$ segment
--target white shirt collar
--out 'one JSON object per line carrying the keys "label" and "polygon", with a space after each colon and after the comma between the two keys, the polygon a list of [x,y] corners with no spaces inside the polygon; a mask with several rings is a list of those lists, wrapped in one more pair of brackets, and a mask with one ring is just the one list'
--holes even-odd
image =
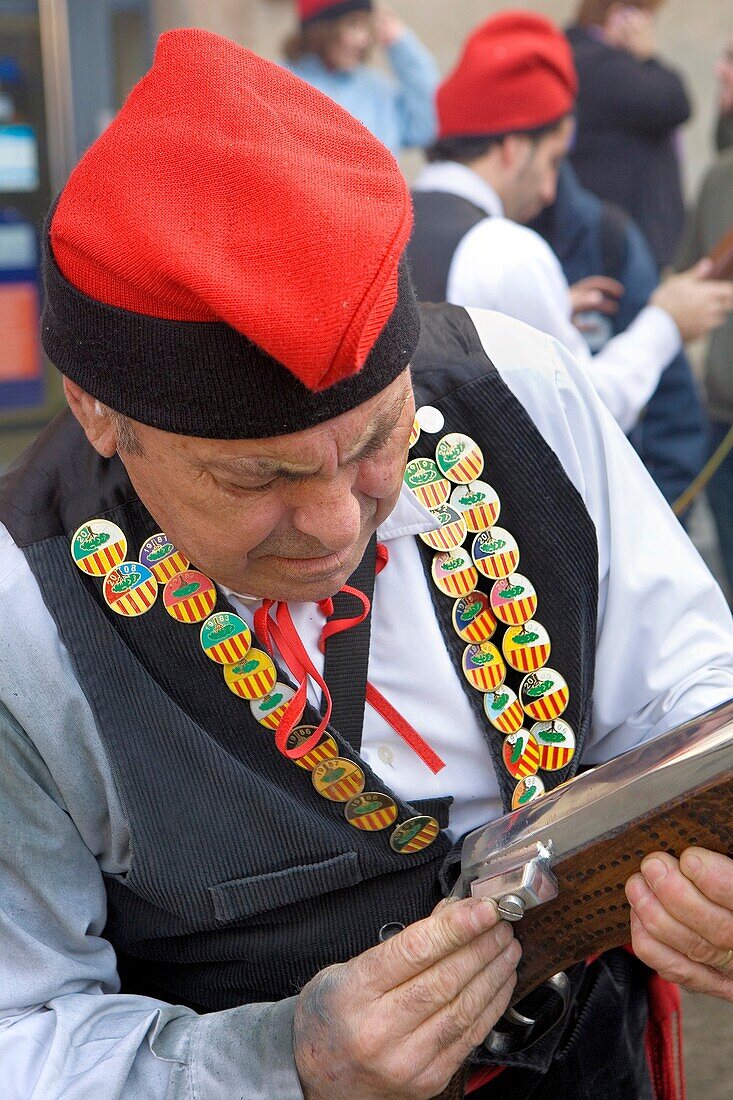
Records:
{"label": "white shirt collar", "polygon": [[473,170],[465,165],[455,162],[441,161],[428,164],[421,170],[413,186],[416,191],[446,191],[459,196],[478,206],[491,216],[504,216],[503,205],[499,196],[493,187]]}

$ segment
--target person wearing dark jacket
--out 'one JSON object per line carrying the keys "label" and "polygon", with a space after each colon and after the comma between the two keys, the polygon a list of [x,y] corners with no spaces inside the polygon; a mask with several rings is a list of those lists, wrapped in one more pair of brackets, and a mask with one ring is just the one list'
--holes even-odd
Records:
{"label": "person wearing dark jacket", "polygon": [[[600,275],[616,279],[624,287],[615,312],[585,317],[585,328],[594,321],[593,330],[586,335],[592,351],[597,352],[610,339],[625,331],[648,302],[658,283],[656,265],[642,234],[631,218],[619,208],[603,202],[581,185],[570,163],[566,160],[560,167],[556,200],[530,224],[548,243],[559,260],[570,287],[592,276]],[[673,503],[699,471],[706,458],[706,419],[686,354],[681,350],[664,372],[644,414],[628,437],[669,504]]]}
{"label": "person wearing dark jacket", "polygon": [[675,131],[691,116],[689,99],[681,76],[655,58],[653,19],[661,0],[638,0],[631,6],[608,0],[582,0],[574,25],[567,29],[580,81],[577,105],[577,139],[572,159],[581,183],[603,199],[617,203],[632,216],[642,230],[660,269],[672,261],[684,227],[684,208],[679,161],[674,139]]}

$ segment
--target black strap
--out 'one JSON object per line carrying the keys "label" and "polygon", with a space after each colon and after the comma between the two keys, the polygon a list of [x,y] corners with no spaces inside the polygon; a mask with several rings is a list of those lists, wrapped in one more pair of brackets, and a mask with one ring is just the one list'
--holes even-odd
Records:
{"label": "black strap", "polygon": [[[371,605],[370,611],[362,623],[327,639],[325,647],[324,677],[332,697],[331,724],[350,744],[356,753],[360,752],[365,703],[371,628]],[[361,562],[349,579],[348,584],[364,593],[371,603],[374,591],[376,556],[376,533],[370,541]],[[333,598],[334,612],[329,621],[355,617],[361,610],[361,604],[355,597],[339,592]]]}

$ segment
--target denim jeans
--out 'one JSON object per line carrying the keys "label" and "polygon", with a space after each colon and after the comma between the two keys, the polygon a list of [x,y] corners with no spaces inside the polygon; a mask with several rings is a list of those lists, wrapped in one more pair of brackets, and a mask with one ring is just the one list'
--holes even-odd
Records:
{"label": "denim jeans", "polygon": [[[709,483],[707,489],[707,497],[713,513],[717,529],[728,587],[729,599],[733,597],[733,449],[727,456]],[[711,421],[711,453],[717,448],[731,428],[731,424],[718,421]]]}

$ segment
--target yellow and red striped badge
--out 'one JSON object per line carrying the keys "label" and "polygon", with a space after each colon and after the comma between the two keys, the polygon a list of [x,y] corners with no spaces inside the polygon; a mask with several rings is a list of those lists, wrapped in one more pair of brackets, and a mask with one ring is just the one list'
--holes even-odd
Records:
{"label": "yellow and red striped badge", "polygon": [[379,831],[392,825],[398,814],[398,807],[392,798],[380,792],[364,792],[349,800],[344,809],[346,819],[353,827],[366,831]]}
{"label": "yellow and red striped badge", "polygon": [[173,546],[164,532],[159,532],[147,539],[140,549],[139,556],[140,562],[148,567],[161,585],[165,585],[173,576],[188,569],[190,565],[189,560]]}
{"label": "yellow and red striped badge", "polygon": [[[319,743],[305,755],[294,760],[295,765],[312,772],[317,765],[326,760],[336,758],[339,750],[335,740],[330,734],[325,734]],[[286,740],[286,749],[291,750],[297,748],[313,735],[317,727],[312,725],[305,725],[294,728]]]}
{"label": "yellow and red striped badge", "polygon": [[506,667],[498,648],[491,642],[485,641],[480,643],[468,645],[464,651],[462,659],[462,666],[464,674],[471,685],[479,691],[486,692],[493,691],[502,684],[506,674]]}
{"label": "yellow and red striped badge", "polygon": [[172,577],[165,585],[163,592],[164,605],[169,614],[180,622],[188,623],[201,622],[211,614],[216,603],[216,587],[209,577],[196,570],[186,570]]}
{"label": "yellow and red striped badge", "polygon": [[224,611],[211,614],[202,625],[200,633],[200,643],[207,656],[216,663],[224,665],[236,663],[245,658],[252,644],[251,630],[246,622],[239,616],[233,613]]}
{"label": "yellow and red striped badge", "polygon": [[525,715],[517,695],[509,688],[504,683],[497,692],[484,694],[484,709],[487,717],[493,726],[501,732],[507,734],[515,733],[522,727]]}
{"label": "yellow and red striped badge", "polygon": [[537,773],[540,763],[540,750],[536,740],[532,734],[523,729],[506,737],[502,746],[502,755],[505,767],[511,776],[518,780]]}
{"label": "yellow and red striped badge", "polygon": [[476,567],[485,576],[494,580],[502,579],[513,573],[518,564],[520,556],[518,545],[511,533],[500,527],[493,527],[477,534],[473,540],[471,552]]}
{"label": "yellow and red striped badge", "polygon": [[409,819],[397,826],[390,836],[390,847],[399,854],[411,854],[421,850],[433,843],[441,830],[436,818],[420,815]]}
{"label": "yellow and red striped badge", "polygon": [[121,563],[106,575],[103,585],[103,597],[108,606],[119,615],[126,617],[137,617],[148,612],[155,602],[158,592],[158,585],[151,571],[139,562],[126,561]]}
{"label": "yellow and red striped badge", "polygon": [[107,520],[94,518],[80,526],[73,535],[70,546],[72,559],[80,570],[92,576],[103,577],[126,559],[127,541],[123,532],[119,526]]}
{"label": "yellow and red striped badge", "polygon": [[537,740],[540,753],[540,767],[548,771],[559,770],[567,765],[575,754],[576,742],[574,733],[571,726],[561,718],[548,722],[535,722],[530,731]]}
{"label": "yellow and red striped badge", "polygon": [[317,792],[324,797],[332,801],[341,802],[346,802],[363,791],[365,783],[364,773],[360,767],[346,758],[336,757],[319,763],[312,771],[312,782]]}
{"label": "yellow and red striped badge", "polygon": [[563,677],[556,671],[548,667],[543,667],[524,677],[520,686],[519,697],[525,713],[540,721],[551,721],[561,715],[566,708],[569,700],[569,688]]}
{"label": "yellow and red striped badge", "polygon": [[465,641],[476,643],[491,639],[496,628],[496,619],[490,607],[488,596],[479,590],[474,590],[466,596],[458,599],[454,604],[452,614],[452,621],[455,632]]}
{"label": "yellow and red striped badge", "polygon": [[501,509],[501,505],[498,495],[491,485],[482,481],[476,481],[466,486],[460,485],[453,490],[450,497],[450,506],[462,513],[469,532],[478,533],[491,527],[498,519]]}
{"label": "yellow and red striped badge", "polygon": [[408,444],[408,449],[412,447],[416,443],[419,438],[420,434],[420,426],[418,422],[417,418],[414,418],[413,425],[410,434]]}
{"label": "yellow and red striped badge", "polygon": [[463,547],[458,547],[451,551],[435,553],[431,567],[432,578],[435,584],[444,594],[456,597],[466,595],[474,589],[478,579],[478,573],[468,552]]}
{"label": "yellow and red striped badge", "polygon": [[230,665],[225,665],[223,669],[225,682],[232,692],[242,698],[248,700],[263,698],[271,692],[277,680],[277,675],[275,665],[267,653],[256,648],[250,648],[244,660]]}
{"label": "yellow and red striped badge", "polygon": [[496,581],[492,587],[490,595],[491,608],[498,619],[508,625],[522,625],[532,617],[537,607],[537,598],[535,590],[530,581],[525,577],[517,573],[513,573],[501,580]]}
{"label": "yellow and red striped badge", "polygon": [[273,730],[277,729],[290,701],[295,693],[293,688],[281,682],[276,682],[271,691],[265,696],[250,700],[250,708],[253,716],[261,725]]}
{"label": "yellow and red striped badge", "polygon": [[430,512],[440,522],[440,527],[432,531],[420,532],[420,538],[428,545],[437,550],[448,551],[460,545],[466,536],[466,525],[462,515],[447,505],[436,508],[431,508]]}
{"label": "yellow and red striped badge", "polygon": [[534,800],[545,793],[544,783],[538,775],[532,775],[521,780],[517,785],[513,793],[512,800],[512,809],[516,810]]}
{"label": "yellow and red striped badge", "polygon": [[422,504],[428,508],[438,507],[445,503],[450,493],[450,482],[442,476],[435,462],[431,459],[421,458],[411,460],[407,464],[404,476],[404,481]]}
{"label": "yellow and red striped badge", "polygon": [[484,459],[480,448],[476,442],[468,436],[460,433],[449,433],[440,440],[436,448],[436,461],[440,470],[450,481],[460,484],[467,484],[479,478],[484,468]]}
{"label": "yellow and red striped badge", "polygon": [[506,630],[502,642],[502,649],[507,663],[515,670],[526,673],[535,671],[544,665],[549,658],[551,650],[551,643],[549,635],[545,628],[535,620],[530,619],[519,627],[511,627]]}

